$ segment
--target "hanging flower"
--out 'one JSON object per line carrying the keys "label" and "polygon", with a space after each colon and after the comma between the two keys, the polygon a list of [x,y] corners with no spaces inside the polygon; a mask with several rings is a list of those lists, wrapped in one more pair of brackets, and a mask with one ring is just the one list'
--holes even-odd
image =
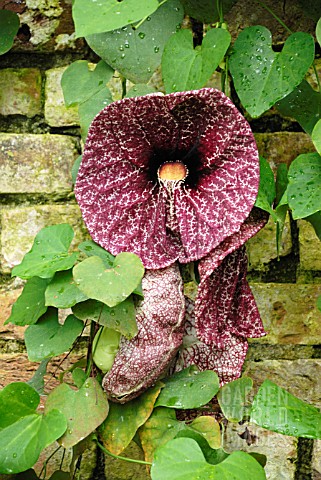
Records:
{"label": "hanging flower", "polygon": [[181,92],[167,95],[153,94],[141,97],[123,99],[104,108],[94,120],[90,128],[77,180],[75,191],[86,224],[93,239],[107,250],[115,255],[123,251],[130,251],[140,256],[145,267],[149,269],[163,268],[177,261],[184,263],[200,259],[217,247],[228,237],[238,231],[252,209],[257,195],[259,179],[259,168],[257,148],[249,125],[233,104],[222,92],[209,88],[195,91]]}

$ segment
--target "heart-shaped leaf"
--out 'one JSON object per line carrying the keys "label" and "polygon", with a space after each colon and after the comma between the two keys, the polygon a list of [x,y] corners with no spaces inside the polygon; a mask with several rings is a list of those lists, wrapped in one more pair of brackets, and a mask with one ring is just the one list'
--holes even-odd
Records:
{"label": "heart-shaped leaf", "polygon": [[45,304],[45,291],[48,284],[48,280],[37,277],[33,277],[27,281],[21,294],[17,300],[13,305],[10,317],[6,320],[5,324],[10,323],[21,326],[34,324],[46,312],[47,308]]}
{"label": "heart-shaped leaf", "polygon": [[73,278],[72,270],[65,270],[67,271],[57,272],[51,281],[46,290],[45,295],[45,301],[47,306],[53,306],[59,308],[69,308],[73,306],[79,302],[83,302],[89,298],[86,295],[78,289]]}
{"label": "heart-shaped leaf", "polygon": [[35,413],[40,400],[39,394],[29,385],[23,382],[13,382],[0,390],[0,430],[7,427],[23,417]]}
{"label": "heart-shaped leaf", "polygon": [[287,95],[303,80],[304,76],[314,60],[314,42],[312,36],[306,33],[298,32],[289,36],[284,45],[282,52],[277,53],[272,50],[272,39],[271,32],[263,26],[254,26],[243,29],[235,42],[229,64],[235,87],[243,105],[252,117],[257,117]]}
{"label": "heart-shaped leaf", "polygon": [[112,268],[106,268],[103,260],[99,257],[93,256],[76,265],[73,270],[73,275],[79,289],[90,298],[95,299],[104,303],[110,307],[112,307],[124,301],[133,291],[139,285],[144,273],[144,268],[140,259],[137,255],[127,252],[123,252],[116,256]]}
{"label": "heart-shaped leaf", "polygon": [[191,366],[162,380],[165,385],[157,399],[156,406],[164,406],[179,409],[189,409],[198,408],[209,402],[219,390],[219,380],[217,374],[210,370],[200,372],[195,366]]}
{"label": "heart-shaped leaf", "polygon": [[72,10],[76,33],[76,37],[86,36],[94,33],[105,32],[136,22],[144,17],[150,15],[158,8],[159,4],[157,0],[132,0],[128,0],[120,2],[117,0],[110,0],[102,2],[98,2],[95,0],[75,0],[73,3],[73,8]]}
{"label": "heart-shaped leaf", "polygon": [[61,84],[64,96],[65,103],[67,107],[74,105],[79,104],[84,102],[104,88],[111,78],[113,74],[114,70],[108,65],[104,61],[100,61],[93,70],[89,70],[89,63],[84,60],[78,60],[70,65],[64,72],[61,79]]}
{"label": "heart-shaped leaf", "polygon": [[29,361],[41,361],[46,358],[52,357],[66,352],[72,345],[83,329],[83,322],[73,315],[69,315],[62,326],[58,320],[58,311],[53,308],[49,308],[45,315],[34,325],[29,326],[25,332],[25,340]]}
{"label": "heart-shaped leaf", "polygon": [[107,418],[99,428],[99,432],[105,447],[112,453],[118,455],[127,447],[134,436],[138,428],[143,425],[152,413],[155,401],[161,389],[161,385],[159,384],[143,393],[141,396],[122,405],[114,403],[110,403],[110,410]]}
{"label": "heart-shaped leaf", "polygon": [[128,91],[125,97],[128,98],[136,97],[139,96],[143,96],[151,93],[155,93],[156,91],[156,89],[145,84],[136,84],[129,90]]}
{"label": "heart-shaped leaf", "polygon": [[100,33],[93,35],[87,36],[86,40],[91,48],[105,61],[124,76],[135,83],[146,83],[150,78],[156,68],[160,65],[162,53],[167,40],[176,31],[183,19],[184,15],[183,8],[178,0],[169,0],[160,6],[156,12],[145,20],[140,27],[134,28],[130,25],[110,32]]}
{"label": "heart-shaped leaf", "polygon": [[292,211],[293,218],[297,219],[306,217],[315,213],[321,209],[321,191],[320,187],[321,177],[321,156],[317,153],[309,153],[300,155],[291,163],[288,175],[289,182],[287,190],[288,203]]}
{"label": "heart-shaped leaf", "polygon": [[69,254],[68,250],[74,235],[72,227],[68,224],[60,224],[43,228],[36,236],[32,248],[25,256],[20,264],[12,269],[12,276],[18,276],[24,279],[28,279],[34,276],[45,278],[49,278],[53,276],[56,271],[68,270],[75,264],[77,257],[76,253]]}
{"label": "heart-shaped leaf", "polygon": [[134,304],[133,299],[130,297],[114,307],[109,307],[103,303],[93,300],[89,300],[75,305],[72,310],[75,315],[82,320],[92,320],[102,325],[117,331],[128,338],[132,338],[137,334],[136,311]]}
{"label": "heart-shaped leaf", "polygon": [[317,408],[299,399],[269,380],[265,380],[259,390],[253,401],[250,420],[258,425],[270,430],[286,435],[308,438],[321,438],[321,413]]}
{"label": "heart-shaped leaf", "polygon": [[72,390],[68,385],[64,384],[59,385],[56,389],[51,392],[46,401],[45,412],[49,412],[57,408],[64,414],[67,420],[67,429],[65,433],[59,440],[65,449],[73,446],[96,429],[105,419],[108,413],[108,404],[106,396],[96,379],[92,378],[88,378],[81,388],[77,391]]}
{"label": "heart-shaped leaf", "polygon": [[15,35],[17,34],[20,24],[19,17],[15,12],[8,10],[0,10],[0,56],[10,50],[13,44]]}
{"label": "heart-shaped leaf", "polygon": [[106,266],[107,267],[111,267],[113,264],[115,257],[103,248],[91,240],[87,240],[83,242],[78,246],[78,249],[87,255],[88,257],[93,256],[97,256],[101,258]]}
{"label": "heart-shaped leaf", "polygon": [[246,480],[250,479],[261,480],[265,480],[266,478],[264,470],[260,464],[249,454],[239,451],[235,451],[219,464],[213,465],[207,463],[201,449],[195,440],[188,438],[177,438],[160,447],[156,450],[153,463],[151,469],[151,474],[152,480],[183,480],[187,479],[210,480],[229,480],[233,479],[238,480]]}
{"label": "heart-shaped leaf", "polygon": [[209,79],[223,58],[230,44],[231,36],[227,30],[220,28],[208,30],[201,47],[193,48],[193,35],[191,31],[184,29],[179,31],[169,39],[165,47],[162,59],[162,72],[166,93],[189,90],[198,89],[203,87]]}
{"label": "heart-shaped leaf", "polygon": [[229,421],[234,422],[238,422],[242,420],[245,413],[246,412],[245,407],[248,395],[252,388],[253,384],[253,380],[247,377],[242,377],[227,384],[222,387],[219,392],[217,396],[220,406],[224,415]]}

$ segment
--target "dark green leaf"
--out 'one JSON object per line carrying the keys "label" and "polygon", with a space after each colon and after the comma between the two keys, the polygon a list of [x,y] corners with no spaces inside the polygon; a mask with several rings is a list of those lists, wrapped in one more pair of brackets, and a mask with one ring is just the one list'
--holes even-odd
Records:
{"label": "dark green leaf", "polygon": [[81,130],[81,134],[84,141],[87,136],[88,130],[92,121],[97,114],[106,106],[113,102],[112,96],[110,90],[107,88],[103,88],[84,102],[80,104],[78,109],[79,119]]}
{"label": "dark green leaf", "polygon": [[[219,21],[220,15],[217,9],[217,2],[213,2],[213,0],[180,0],[184,7],[185,13],[193,18],[198,20],[204,23],[213,23]],[[237,0],[224,0],[221,2],[222,6],[223,14],[225,14],[230,10]]]}
{"label": "dark green leaf", "polygon": [[305,217],[305,220],[309,221],[313,227],[317,236],[318,236],[319,240],[321,240],[321,211],[319,211],[307,217]]}
{"label": "dark green leaf", "polygon": [[158,7],[158,0],[152,0],[128,0],[120,2],[116,0],[106,0],[103,2],[98,2],[94,0],[74,0],[73,5],[73,17],[75,25],[76,35],[78,37],[86,36],[91,34],[109,31],[118,28],[134,23],[146,16],[151,15]]}
{"label": "dark green leaf", "polygon": [[29,326],[25,332],[25,340],[29,361],[41,361],[46,358],[56,356],[65,352],[70,349],[70,348],[83,329],[83,322],[73,315],[69,315],[62,326],[58,321],[58,314],[57,309],[49,308],[46,314],[39,320],[37,324]]}
{"label": "dark green leaf", "polygon": [[238,422],[242,420],[246,411],[246,407],[247,397],[253,386],[253,381],[247,377],[243,377],[226,384],[222,387],[218,393],[217,398],[221,408],[224,415],[229,421],[234,422]]}
{"label": "dark green leaf", "polygon": [[27,383],[29,385],[33,388],[40,394],[44,394],[44,376],[45,376],[48,363],[50,360],[50,358],[43,360],[40,364],[33,376]]}
{"label": "dark green leaf", "polygon": [[79,368],[75,368],[72,372],[72,377],[75,384],[77,388],[81,388],[85,382],[87,378],[86,372],[83,369]]}
{"label": "dark green leaf", "polygon": [[73,184],[75,184],[77,179],[78,172],[82,159],[82,155],[81,155],[79,156],[78,156],[73,165],[71,171],[72,180]]}
{"label": "dark green leaf", "polygon": [[111,329],[107,327],[101,327],[97,333],[94,339],[92,348],[93,352],[93,360],[97,367],[104,373],[108,372],[112,367],[115,357],[119,348],[120,337],[121,337],[120,333],[115,330]]}
{"label": "dark green leaf", "polygon": [[[316,34],[317,40],[320,46],[321,46],[321,19],[320,17],[318,21],[317,23],[316,30]],[[321,7],[320,9],[320,15],[321,17]]]}
{"label": "dark green leaf", "polygon": [[90,300],[78,304],[73,307],[73,313],[82,320],[92,320],[102,325],[117,331],[128,338],[133,338],[137,333],[136,312],[132,297],[130,297],[114,307],[109,307],[103,303],[94,300]]}
{"label": "dark green leaf", "polygon": [[286,163],[282,163],[278,165],[276,177],[276,196],[275,201],[276,205],[278,205],[285,192],[287,188],[288,182],[288,171]]}
{"label": "dark green leaf", "polygon": [[304,130],[311,136],[315,124],[321,117],[321,96],[320,92],[316,92],[306,80],[303,80],[297,88],[283,99],[275,104],[280,113],[285,116],[291,117],[298,121]]}
{"label": "dark green leaf", "polygon": [[321,155],[321,120],[318,120],[318,121],[315,125],[312,132],[311,138],[318,153]]}
{"label": "dark green leaf", "polygon": [[89,257],[93,256],[97,256],[101,258],[107,268],[111,267],[114,263],[115,257],[103,248],[93,241],[92,240],[88,240],[83,242],[78,246],[78,249],[84,253]]}
{"label": "dark green leaf", "polygon": [[162,72],[166,93],[197,89],[203,87],[209,79],[223,58],[230,44],[231,37],[228,31],[221,28],[209,30],[203,40],[201,47],[193,48],[193,35],[191,31],[185,29],[179,31],[169,39],[165,47],[162,59]]}
{"label": "dark green leaf", "polygon": [[294,33],[288,37],[281,52],[277,53],[272,50],[272,39],[271,32],[263,26],[254,26],[243,29],[235,42],[229,64],[235,87],[243,105],[252,117],[257,117],[291,92],[303,79],[314,59],[314,42],[312,36],[303,32]]}
{"label": "dark green leaf", "polygon": [[272,205],[276,195],[276,191],[273,172],[268,162],[264,157],[260,157],[260,181],[258,195],[254,206],[261,208],[274,216]]}
{"label": "dark green leaf", "polygon": [[155,93],[156,91],[154,88],[149,86],[150,85],[142,84],[136,84],[128,91],[125,97],[128,98],[143,96],[148,94]]}
{"label": "dark green leaf", "polygon": [[53,276],[56,271],[67,270],[75,264],[77,257],[76,253],[71,254],[67,253],[75,233],[69,224],[60,224],[43,228],[36,236],[32,248],[25,256],[20,264],[12,269],[12,275],[27,279],[36,276],[43,278],[49,278]]}
{"label": "dark green leaf", "polygon": [[45,296],[46,306],[53,306],[59,308],[69,308],[73,306],[78,302],[82,302],[88,299],[88,298],[84,293],[80,291],[76,285],[72,275],[72,270],[65,270],[67,271],[57,272],[46,289]]}
{"label": "dark green leaf", "polygon": [[37,277],[32,277],[27,281],[21,294],[17,300],[13,305],[10,317],[6,320],[5,324],[10,323],[21,326],[34,324],[46,312],[47,308],[45,305],[45,291],[48,284],[48,280]]}
{"label": "dark green leaf", "polygon": [[144,268],[140,259],[137,255],[127,252],[123,252],[116,256],[112,268],[106,268],[102,259],[96,256],[92,256],[75,266],[73,270],[73,275],[79,289],[90,298],[95,299],[104,303],[110,307],[112,307],[124,301],[135,289],[139,284],[144,274]]}
{"label": "dark green leaf", "polygon": [[253,401],[251,413],[251,421],[264,428],[286,435],[308,438],[321,438],[321,414],[318,409],[294,396],[285,390],[269,380],[265,380],[259,390]]}
{"label": "dark green leaf", "polygon": [[113,31],[89,36],[86,39],[91,48],[102,58],[115,69],[128,79],[135,83],[144,83],[148,81],[157,67],[160,65],[162,53],[167,40],[176,31],[183,19],[183,8],[178,0],[168,0],[165,4],[161,5],[158,10],[145,21],[142,25],[135,29],[130,25]]}
{"label": "dark green leaf", "polygon": [[289,183],[287,191],[288,201],[294,219],[304,218],[313,214],[321,210],[321,191],[320,187],[321,181],[321,156],[317,153],[300,154],[291,164],[290,166],[288,175]]}
{"label": "dark green leaf", "polygon": [[9,384],[0,391],[0,430],[7,427],[23,417],[34,414],[39,404],[40,398],[38,393],[30,386],[24,382],[15,382]]}
{"label": "dark green leaf", "polygon": [[20,24],[19,17],[15,12],[8,10],[0,10],[0,56],[10,50],[13,45],[15,35],[17,34]]}
{"label": "dark green leaf", "polygon": [[82,103],[106,87],[106,85],[112,77],[114,70],[102,60],[97,64],[94,70],[89,70],[89,63],[84,60],[78,60],[70,65],[64,72],[62,76],[61,82],[66,106],[70,106]]}
{"label": "dark green leaf", "polygon": [[38,477],[33,469],[29,469],[26,471],[16,475],[15,480],[39,480],[39,477]]}
{"label": "dark green leaf", "polygon": [[62,471],[59,470],[59,471],[54,472],[52,476],[51,476],[49,480],[71,480],[71,478],[70,473]]}
{"label": "dark green leaf", "polygon": [[152,480],[184,480],[188,479],[209,480],[219,479],[222,480],[250,480],[248,479],[262,480],[266,479],[264,470],[258,462],[248,454],[243,452],[238,451],[234,452],[219,464],[213,465],[207,463],[199,446],[194,440],[187,438],[177,438],[160,447],[156,450],[151,472]]}
{"label": "dark green leaf", "polygon": [[64,435],[59,440],[65,449],[71,447],[95,430],[105,419],[108,413],[108,404],[106,396],[98,382],[93,378],[88,378],[80,389],[77,391],[72,390],[68,385],[64,384],[59,385],[56,389],[51,392],[46,401],[45,412],[50,412],[54,409],[58,408],[65,416],[67,420],[67,429]]}
{"label": "dark green leaf", "polygon": [[217,374],[210,370],[199,372],[195,366],[191,366],[161,381],[165,384],[157,400],[156,406],[164,406],[179,409],[187,409],[198,408],[209,402],[219,390],[219,382]]}

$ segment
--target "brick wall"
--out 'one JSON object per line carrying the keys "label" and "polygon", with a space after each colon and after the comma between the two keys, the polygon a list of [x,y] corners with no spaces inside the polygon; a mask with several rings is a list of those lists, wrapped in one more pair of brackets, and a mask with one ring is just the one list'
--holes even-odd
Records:
{"label": "brick wall", "polygon": [[[72,190],[71,166],[81,151],[77,112],[75,108],[65,109],[59,80],[66,65],[79,58],[94,58],[82,40],[74,41],[70,7],[71,2],[51,0],[45,2],[28,0],[28,7],[25,2],[6,2],[6,7],[19,12],[22,26],[14,48],[0,59],[0,327],[0,385],[29,378],[37,365],[28,363],[23,343],[23,327],[3,325],[10,313],[11,306],[22,290],[21,282],[10,277],[11,268],[19,263],[32,244],[35,235],[43,226],[65,222],[71,223],[76,232],[75,245],[87,236]],[[316,299],[321,293],[321,245],[310,225],[306,221],[293,222],[288,217],[282,240],[281,257],[277,259],[275,243],[275,227],[272,221],[254,238],[248,242],[249,264],[249,277],[268,335],[264,338],[252,340],[244,371],[254,379],[256,388],[265,378],[269,378],[299,397],[321,408],[321,313],[316,308]],[[245,431],[246,425],[229,425],[225,434],[226,449],[239,448],[268,455],[267,473],[269,479],[321,479],[321,441],[300,440],[275,434],[259,428],[247,426],[255,442],[249,446],[239,435]],[[309,137],[288,120],[280,119],[273,110],[252,124],[260,152],[274,168],[281,162],[290,163],[298,154],[314,150]],[[111,480],[148,479],[144,469],[138,467],[137,471],[123,463],[106,460],[106,478]],[[272,29],[276,43],[284,41],[284,32],[274,20],[257,6],[249,23],[261,23]],[[294,0],[289,7],[288,18],[293,28],[313,32],[313,21],[298,15],[298,6]],[[234,34],[246,25],[244,12],[247,2],[239,1],[227,18]],[[83,464],[82,479],[102,478],[93,473],[97,459],[95,452],[89,452]],[[113,79],[113,91],[119,91],[119,84]]]}

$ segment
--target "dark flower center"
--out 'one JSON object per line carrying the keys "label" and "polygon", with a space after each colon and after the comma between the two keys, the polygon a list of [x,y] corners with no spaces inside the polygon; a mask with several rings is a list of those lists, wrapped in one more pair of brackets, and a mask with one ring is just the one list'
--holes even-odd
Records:
{"label": "dark flower center", "polygon": [[177,161],[175,162],[167,162],[160,166],[158,170],[158,178],[162,180],[177,181],[185,180],[188,174],[188,171],[186,167],[183,162]]}

